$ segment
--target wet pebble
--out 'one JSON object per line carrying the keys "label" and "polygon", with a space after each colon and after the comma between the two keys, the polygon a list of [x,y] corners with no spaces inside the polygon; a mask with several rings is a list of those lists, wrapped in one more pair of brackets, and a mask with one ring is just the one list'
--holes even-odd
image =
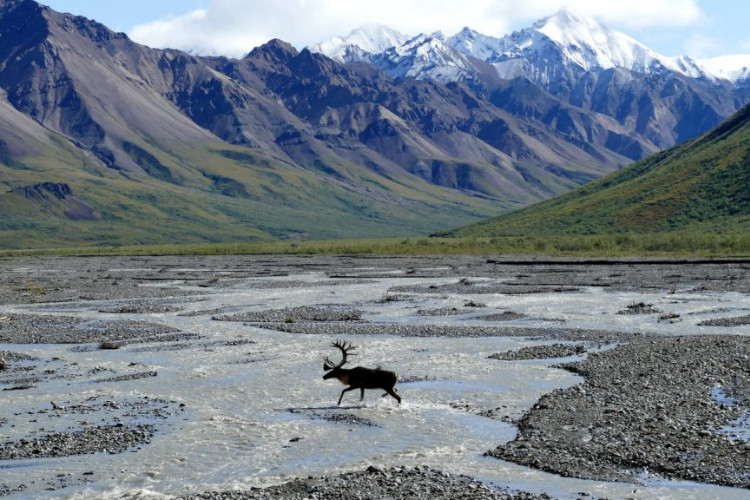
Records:
{"label": "wet pebble", "polygon": [[583,344],[553,344],[549,345],[545,345],[526,347],[520,349],[501,352],[489,356],[488,358],[502,360],[527,360],[555,358],[584,355],[587,351],[587,347]]}

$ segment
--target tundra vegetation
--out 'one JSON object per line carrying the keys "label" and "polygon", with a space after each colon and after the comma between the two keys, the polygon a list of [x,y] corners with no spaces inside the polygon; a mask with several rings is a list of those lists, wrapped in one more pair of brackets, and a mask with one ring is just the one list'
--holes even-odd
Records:
{"label": "tundra vegetation", "polygon": [[13,250],[0,250],[0,257],[47,256],[155,255],[247,255],[270,254],[303,255],[420,255],[465,254],[530,255],[558,257],[631,257],[635,256],[680,258],[743,257],[750,256],[750,233],[738,232],[719,233],[695,231],[691,232],[603,234],[570,236],[482,236],[457,238],[437,237],[409,237],[381,239],[283,241],[259,243],[248,242],[171,245],[138,245],[111,247],[83,247]]}

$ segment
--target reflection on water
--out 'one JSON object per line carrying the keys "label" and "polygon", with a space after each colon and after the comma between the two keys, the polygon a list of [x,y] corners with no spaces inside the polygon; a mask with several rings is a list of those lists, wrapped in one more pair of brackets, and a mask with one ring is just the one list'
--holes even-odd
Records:
{"label": "reflection on water", "polygon": [[[492,325],[477,318],[490,312],[507,311],[518,313],[517,319],[496,324],[532,327],[560,326],[671,334],[721,332],[698,324],[708,315],[730,316],[746,307],[740,294],[662,294],[610,293],[594,287],[577,293],[484,294],[476,295],[399,293],[400,300],[384,300],[393,286],[443,284],[457,280],[389,278],[323,286],[324,275],[311,274],[274,279],[275,285],[258,288],[248,286],[253,280],[176,301],[183,311],[148,314],[119,314],[117,318],[155,321],[203,337],[174,344],[132,345],[115,351],[77,351],[66,345],[0,346],[45,359],[59,358],[72,376],[42,382],[35,388],[5,396],[0,416],[8,421],[0,427],[0,441],[42,432],[50,417],[17,418],[55,401],[59,405],[76,405],[90,397],[122,402],[144,397],[184,406],[170,416],[147,446],[120,454],[100,454],[51,459],[0,462],[0,486],[26,485],[19,497],[120,498],[124,495],[153,496],[269,485],[289,478],[343,472],[371,465],[426,465],[533,492],[547,492],[556,497],[573,498],[582,492],[614,498],[747,498],[746,491],[680,482],[649,481],[648,486],[596,482],[564,478],[482,456],[484,452],[515,437],[516,430],[509,422],[523,415],[542,394],[581,382],[579,376],[551,367],[558,360],[506,362],[487,358],[497,352],[543,343],[525,338],[413,338],[382,335],[350,337],[359,348],[356,363],[396,370],[404,381],[398,386],[404,404],[380,396],[380,391],[369,391],[360,405],[358,390],[346,394],[340,408],[334,406],[342,387],[337,381],[322,381],[322,360],[331,354],[332,336],[279,333],[236,322],[213,321],[209,312],[235,313],[307,305],[347,305],[363,311],[363,320],[407,324]],[[114,316],[100,311],[117,304],[100,302],[2,308],[1,312],[31,312],[74,315],[93,320]],[[97,370],[105,374],[132,370],[133,364],[159,373],[153,378],[94,384],[84,374]],[[659,315],[617,315],[633,302],[647,302],[677,321],[660,321]],[[457,307],[463,314],[424,316],[417,311]],[[81,418],[67,414],[53,425],[74,428]],[[68,487],[49,492],[45,488],[51,483]],[[487,307],[465,308],[468,300]]]}
{"label": "reflection on water", "polygon": [[[750,441],[750,412],[745,411],[734,421],[730,422],[727,426],[718,431],[725,434],[730,441],[742,441],[746,442]],[[711,395],[714,401],[718,404],[729,406],[733,406],[738,404],[737,400],[727,395],[724,391],[723,387],[719,386],[715,386],[712,390]]]}

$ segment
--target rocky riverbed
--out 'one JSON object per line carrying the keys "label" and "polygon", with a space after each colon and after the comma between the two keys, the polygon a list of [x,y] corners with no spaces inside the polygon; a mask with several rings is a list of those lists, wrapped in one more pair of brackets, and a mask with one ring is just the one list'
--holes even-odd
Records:
{"label": "rocky riverbed", "polygon": [[[491,363],[548,363],[582,377],[581,383],[547,393],[521,414],[473,405],[471,400],[449,403],[483,418],[513,422],[519,435],[505,443],[491,443],[473,452],[561,476],[638,484],[659,477],[750,489],[750,451],[744,427],[750,408],[750,352],[748,311],[740,308],[697,310],[689,305],[703,295],[732,294],[738,303],[750,290],[750,264],[739,261],[705,262],[537,262],[475,256],[406,258],[238,256],[234,257],[122,257],[1,259],[0,269],[0,390],[15,412],[0,411],[0,470],[21,462],[84,455],[142,453],[161,435],[168,436],[191,418],[189,403],[139,394],[141,389],[164,380],[155,352],[228,351],[229,364],[279,364],[281,359],[245,333],[229,339],[212,339],[210,329],[191,330],[193,324],[230,325],[239,332],[265,331],[333,337],[348,336],[463,339],[509,338],[542,344],[493,353]],[[424,466],[369,466],[353,472],[300,478],[263,488],[193,494],[191,498],[550,498],[543,492],[528,493]],[[636,327],[620,331],[592,320],[577,325],[555,315],[555,310],[539,315],[514,305],[533,297],[587,298],[586,293],[648,294],[612,308],[606,320]],[[30,477],[23,483],[6,483],[0,476],[0,496],[59,490],[109,481],[94,471],[82,470],[55,478]],[[381,424],[352,410],[280,408],[287,416],[351,429],[382,429]],[[369,285],[385,279],[409,281],[354,303],[335,295],[336,286]],[[259,309],[217,305],[210,298],[237,289],[246,294],[269,293],[269,304]],[[61,382],[94,391],[76,398],[69,394],[27,407],[24,396]],[[319,288],[327,293],[314,303],[283,304],[277,292]],[[45,354],[47,345],[68,345],[67,352],[85,354],[88,365]],[[406,373],[403,384],[431,383],[430,374]],[[705,334],[679,334],[680,324]],[[305,439],[294,435],[284,448]],[[130,391],[113,390],[129,383]],[[396,315],[381,321],[377,314]]]}
{"label": "rocky riverbed", "polygon": [[584,376],[586,382],[566,390],[559,390],[545,396],[518,422],[520,433],[517,439],[490,452],[493,456],[564,475],[603,480],[632,481],[643,473],[746,488],[750,488],[750,447],[746,441],[733,438],[731,424],[747,413],[750,403],[747,399],[750,377],[750,338],[733,336],[683,337],[640,339],[603,352],[593,353],[585,360],[562,366]]}
{"label": "rocky riverbed", "polygon": [[324,499],[358,500],[363,498],[374,499],[398,499],[429,500],[433,499],[500,500],[548,500],[548,496],[543,494],[539,496],[521,492],[508,492],[490,487],[469,477],[450,474],[423,466],[411,467],[393,467],[385,469],[372,466],[363,471],[325,477],[298,479],[276,486],[244,492],[209,492],[188,497],[183,500],[270,500],[283,499],[287,500]]}

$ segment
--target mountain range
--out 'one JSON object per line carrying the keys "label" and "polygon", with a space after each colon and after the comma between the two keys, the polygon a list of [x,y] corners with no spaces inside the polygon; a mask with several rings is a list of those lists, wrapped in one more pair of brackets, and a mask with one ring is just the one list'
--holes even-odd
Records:
{"label": "mountain range", "polygon": [[[382,25],[369,25],[353,30],[348,36],[336,37],[308,48],[312,51],[324,54],[339,62],[367,61],[387,68],[389,64],[384,61],[404,57],[411,59],[409,67],[403,66],[400,72],[392,72],[392,76],[427,76],[431,70],[443,66],[453,66],[471,70],[470,58],[490,64],[501,78],[509,79],[523,77],[545,84],[553,80],[561,64],[577,71],[584,71],[618,68],[646,74],[672,71],[693,78],[706,78],[714,81],[727,80],[737,84],[747,83],[750,73],[750,54],[718,57],[709,59],[694,59],[688,56],[666,56],[659,54],[631,37],[584,16],[569,7],[565,7],[553,15],[539,20],[530,27],[500,38],[482,34],[468,27],[449,37],[438,31],[431,34],[407,35]],[[444,60],[426,56],[430,51],[443,54]],[[443,81],[455,81],[458,76],[443,77]]]}
{"label": "mountain range", "polygon": [[413,78],[444,83],[463,82],[475,91],[488,97],[496,105],[521,116],[533,116],[552,126],[557,126],[557,117],[550,116],[547,107],[538,105],[539,99],[526,98],[524,103],[503,89],[503,82],[521,80],[545,91],[556,101],[615,119],[638,144],[630,144],[624,148],[610,140],[605,146],[634,160],[681,142],[707,131],[747,102],[750,83],[750,55],[738,55],[705,60],[695,60],[687,56],[669,57],[661,55],[626,35],[609,28],[568,8],[564,8],[552,16],[539,20],[530,27],[500,38],[484,35],[467,27],[449,38],[439,32],[408,37],[383,26],[371,26],[355,30],[348,36],[335,38],[309,48],[341,62],[367,61],[395,78]]}
{"label": "mountain range", "polygon": [[0,214],[0,247],[251,240],[255,239],[368,237],[425,234],[517,208],[560,194],[651,154],[708,131],[747,102],[750,90],[741,67],[658,57],[630,39],[565,10],[509,37],[493,39],[467,29],[450,38],[436,34],[407,37],[381,26],[300,51],[277,39],[250,51],[244,58],[200,57],[176,50],[148,48],[87,18],[58,13],[31,0],[1,0],[0,5]]}

